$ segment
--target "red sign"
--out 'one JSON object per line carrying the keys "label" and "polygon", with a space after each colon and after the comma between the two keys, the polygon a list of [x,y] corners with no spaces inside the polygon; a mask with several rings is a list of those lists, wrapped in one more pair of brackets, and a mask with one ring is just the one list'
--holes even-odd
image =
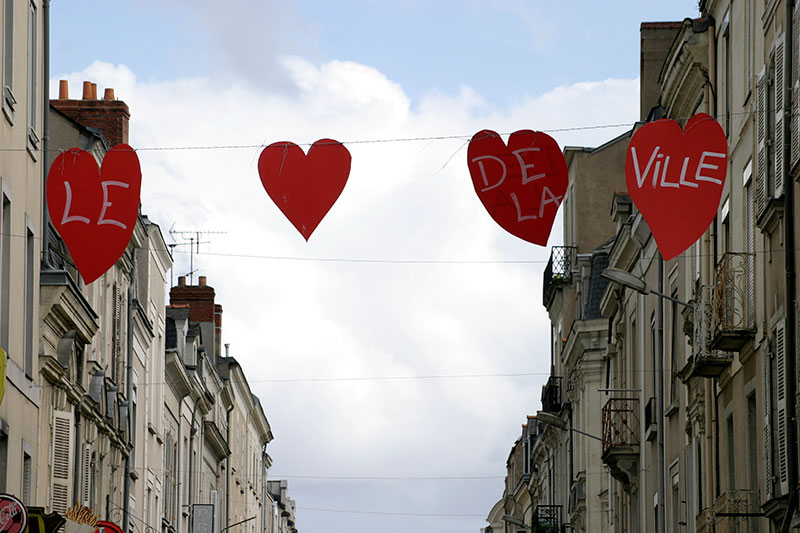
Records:
{"label": "red sign", "polygon": [[101,520],[96,523],[97,528],[94,533],[122,533],[122,528],[112,522],[108,521],[103,521]]}
{"label": "red sign", "polygon": [[140,200],[141,172],[138,157],[129,145],[119,144],[106,153],[100,170],[92,153],[74,147],[59,155],[52,164],[47,179],[47,199],[49,212],[52,223],[63,239],[76,266],[87,284],[93,282],[111,267],[121,257],[129,242],[137,219]]}
{"label": "red sign", "polygon": [[727,141],[723,130],[716,120],[709,115],[701,113],[690,118],[683,132],[676,120],[664,119],[646,124],[635,132],[628,148],[626,163],[626,181],[629,194],[649,226],[664,260],[669,260],[687,249],[700,238],[713,220],[719,205],[727,174]]}
{"label": "red sign", "polygon": [[498,134],[489,130],[484,130],[473,135],[468,150],[468,166],[476,193],[491,217],[506,231],[528,242],[546,246],[558,208],[566,192],[568,181],[568,172],[564,156],[555,140],[545,133],[523,130],[510,134],[507,147]]}
{"label": "red sign", "polygon": [[28,516],[27,509],[18,498],[9,494],[0,494],[0,533],[25,533],[27,526]]}
{"label": "red sign", "polygon": [[348,179],[351,163],[351,154],[340,142],[329,139],[320,139],[309,148],[307,156],[300,147],[290,142],[279,142],[266,147],[261,153],[258,164],[259,173],[263,186],[272,200],[307,241],[311,235],[339,197]]}

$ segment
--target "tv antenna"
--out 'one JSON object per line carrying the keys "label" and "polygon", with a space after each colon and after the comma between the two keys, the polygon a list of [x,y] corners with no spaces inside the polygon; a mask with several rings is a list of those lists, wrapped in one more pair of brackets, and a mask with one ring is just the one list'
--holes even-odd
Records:
{"label": "tv antenna", "polygon": [[[211,240],[202,240],[204,235],[215,235],[228,233],[225,231],[201,230],[174,230],[174,223],[168,232],[172,236],[179,236],[184,242],[180,243],[176,242],[168,245],[171,251],[178,246],[189,246],[190,258],[190,268],[188,273],[189,277],[190,285],[193,284],[193,275],[195,271],[193,264],[193,258],[195,253],[200,254],[200,244],[209,244]],[[173,285],[172,278],[171,285]]]}

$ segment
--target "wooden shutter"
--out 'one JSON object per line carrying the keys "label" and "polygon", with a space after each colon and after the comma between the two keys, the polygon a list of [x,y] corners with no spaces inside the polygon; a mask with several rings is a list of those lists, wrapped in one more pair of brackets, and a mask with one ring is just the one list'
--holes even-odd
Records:
{"label": "wooden shutter", "polygon": [[759,217],[766,207],[767,201],[766,181],[767,169],[766,123],[767,115],[767,94],[768,82],[763,68],[757,79],[756,96],[756,153],[755,186],[756,219]]}
{"label": "wooden shutter", "polygon": [[52,510],[64,515],[71,502],[72,475],[73,439],[73,413],[68,411],[54,411],[52,425],[52,458],[51,463],[52,467],[51,484]]}
{"label": "wooden shutter", "polygon": [[792,72],[791,95],[791,134],[790,145],[791,152],[790,167],[792,167],[800,161],[800,132],[800,95],[797,93],[800,92],[800,10],[796,6],[794,10],[793,19],[793,40],[791,56],[793,60]]}
{"label": "wooden shutter", "polygon": [[112,348],[113,370],[113,380],[119,387],[119,391],[123,390],[124,369],[121,346],[122,336],[122,295],[118,284],[115,283],[113,287],[113,296],[114,302],[112,332]]}
{"label": "wooden shutter", "polygon": [[780,36],[775,48],[775,66],[774,71],[775,75],[774,86],[775,117],[774,128],[775,133],[774,152],[774,180],[773,197],[778,197],[783,194],[784,158],[784,104],[785,82],[784,74],[785,68],[784,45],[782,36]]}
{"label": "wooden shutter", "polygon": [[91,446],[88,444],[83,444],[82,457],[81,482],[81,504],[87,507],[91,507],[92,502],[90,501],[91,493],[91,474],[90,470],[91,466]]}
{"label": "wooden shutter", "polygon": [[775,386],[776,392],[777,452],[778,466],[777,470],[781,494],[788,494],[788,472],[787,457],[788,451],[786,409],[786,379],[784,322],[780,321],[776,326],[775,333],[776,381]]}
{"label": "wooden shutter", "polygon": [[764,470],[763,475],[765,486],[766,500],[772,499],[773,495],[773,467],[772,463],[773,449],[771,415],[772,414],[771,387],[772,383],[771,376],[771,364],[772,354],[768,347],[762,347],[762,395],[763,417],[763,448]]}

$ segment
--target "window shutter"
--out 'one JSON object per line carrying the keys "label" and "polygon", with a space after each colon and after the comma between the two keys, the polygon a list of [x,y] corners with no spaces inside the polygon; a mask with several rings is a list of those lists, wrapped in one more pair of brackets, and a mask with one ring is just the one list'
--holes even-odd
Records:
{"label": "window shutter", "polygon": [[763,415],[763,447],[764,469],[763,475],[765,484],[766,500],[772,499],[773,495],[773,473],[772,458],[773,454],[771,414],[772,409],[771,394],[771,354],[769,348],[762,348],[762,393]]}
{"label": "window shutter", "polygon": [[800,95],[797,94],[800,92],[800,11],[796,5],[793,16],[793,39],[792,50],[793,66],[792,70],[791,113],[791,157],[790,166],[792,167],[800,161],[800,133]]}
{"label": "window shutter", "polygon": [[119,387],[119,391],[123,390],[123,383],[124,369],[122,359],[121,341],[122,333],[122,295],[118,284],[115,283],[113,287],[114,308],[113,310],[112,345],[113,371],[113,380]]}
{"label": "window shutter", "polygon": [[82,458],[81,483],[81,504],[87,507],[92,507],[90,499],[91,493],[90,489],[91,477],[90,469],[91,463],[91,446],[88,444],[84,444]]}
{"label": "window shutter", "polygon": [[68,411],[54,411],[52,427],[52,470],[51,481],[52,511],[64,515],[71,501],[72,474],[71,461],[73,445],[73,414]]}
{"label": "window shutter", "polygon": [[766,131],[767,95],[767,79],[764,68],[758,76],[756,91],[756,147],[757,151],[756,158],[755,187],[756,218],[761,215],[766,207],[767,201],[766,181],[767,167]]}
{"label": "window shutter", "polygon": [[774,86],[775,96],[774,100],[775,104],[775,117],[774,170],[774,184],[773,197],[778,197],[783,194],[784,158],[784,104],[785,82],[784,76],[785,66],[785,60],[783,39],[780,37],[775,49],[775,81]]}
{"label": "window shutter", "polygon": [[787,434],[786,405],[786,393],[785,389],[786,385],[785,344],[784,324],[781,320],[776,326],[775,331],[775,336],[776,348],[775,352],[776,362],[776,401],[778,465],[778,472],[781,494],[788,494],[788,467],[787,462],[788,444],[786,440]]}

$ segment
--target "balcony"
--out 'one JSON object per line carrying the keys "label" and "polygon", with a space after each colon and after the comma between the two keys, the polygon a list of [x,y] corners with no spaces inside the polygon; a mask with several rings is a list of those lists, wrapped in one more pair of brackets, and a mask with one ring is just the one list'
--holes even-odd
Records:
{"label": "balcony", "polygon": [[638,471],[640,437],[639,418],[639,400],[635,398],[610,398],[602,410],[602,461],[609,466],[612,476],[621,482],[626,491],[636,482]]}
{"label": "balcony", "polygon": [[742,347],[746,341],[751,340],[755,335],[754,290],[754,254],[738,253],[725,253],[716,268],[713,301],[712,341],[711,348],[719,350],[735,351]]}
{"label": "balcony", "polygon": [[715,524],[715,533],[731,533],[743,531],[749,531],[753,520],[757,517],[764,516],[759,505],[759,492],[755,490],[734,489],[723,492],[716,500],[714,506]]}
{"label": "balcony", "polygon": [[712,335],[714,314],[714,286],[704,285],[698,288],[692,310],[692,353],[680,373],[681,377],[685,382],[689,377],[719,377],[724,370],[730,365],[733,359],[733,353],[714,349],[711,347],[713,339]]}
{"label": "balcony", "polygon": [[576,264],[576,256],[577,248],[573,246],[553,246],[551,249],[551,255],[543,274],[543,303],[545,307],[549,309],[553,302],[557,288],[570,284],[572,280],[572,270]]}
{"label": "balcony", "polygon": [[544,412],[556,414],[560,413],[562,405],[562,377],[550,376],[546,384],[543,388],[541,397],[542,409]]}
{"label": "balcony", "polygon": [[533,519],[533,531],[540,533],[560,533],[562,524],[562,505],[538,505],[535,509]]}
{"label": "balcony", "polygon": [[714,510],[710,508],[705,508],[697,515],[695,520],[696,530],[697,533],[715,533],[715,523]]}

